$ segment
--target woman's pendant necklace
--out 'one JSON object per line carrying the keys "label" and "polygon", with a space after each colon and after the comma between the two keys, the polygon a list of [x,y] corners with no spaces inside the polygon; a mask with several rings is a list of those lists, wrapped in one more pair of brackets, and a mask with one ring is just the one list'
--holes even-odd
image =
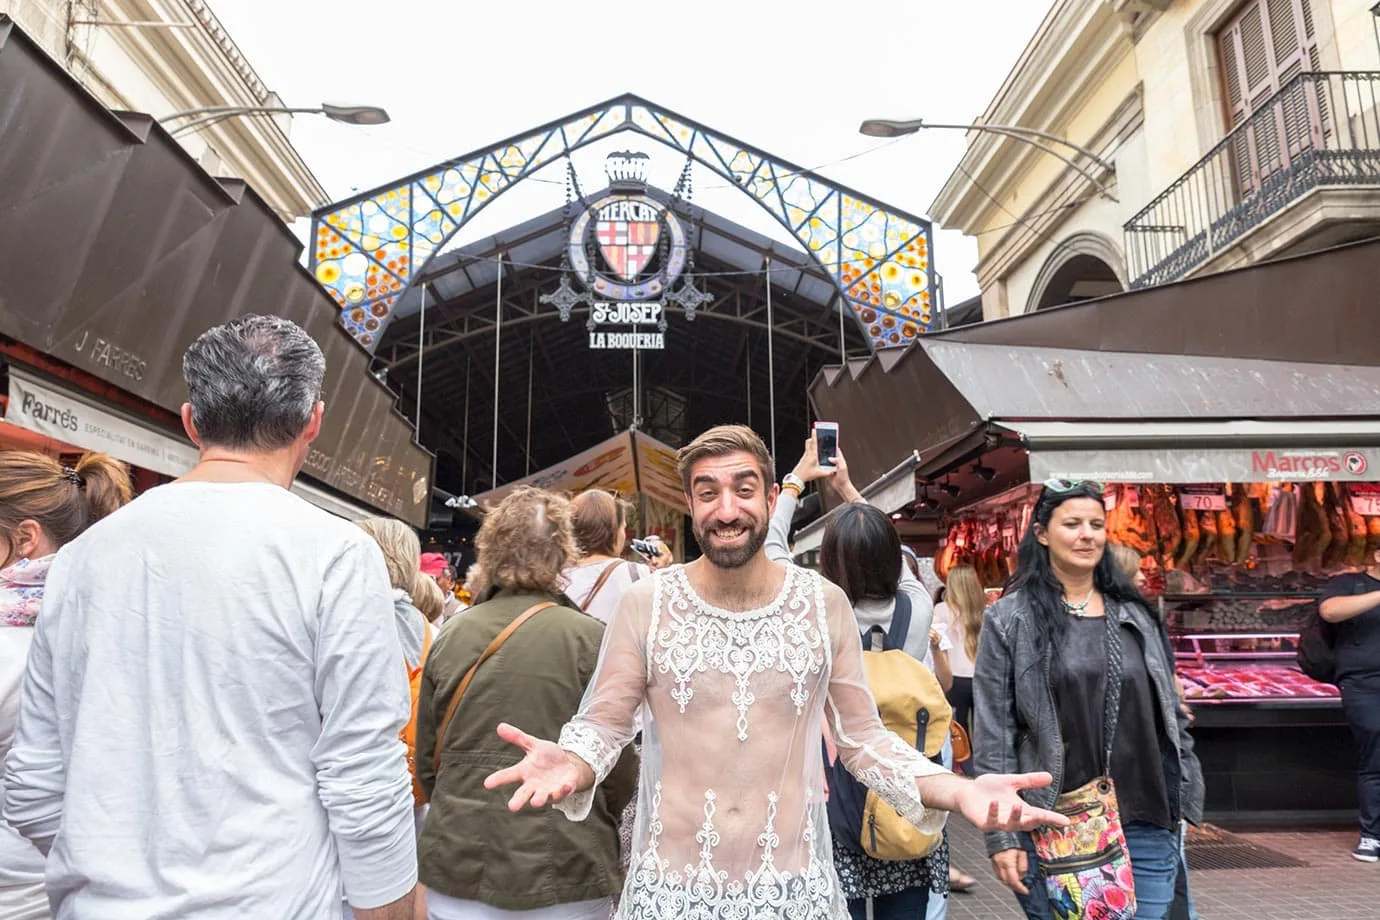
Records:
{"label": "woman's pendant necklace", "polygon": [[1074,616],[1082,618],[1086,618],[1087,614],[1086,611],[1091,601],[1095,589],[1090,589],[1082,602],[1076,604],[1070,602],[1066,596],[1063,602],[1066,612]]}

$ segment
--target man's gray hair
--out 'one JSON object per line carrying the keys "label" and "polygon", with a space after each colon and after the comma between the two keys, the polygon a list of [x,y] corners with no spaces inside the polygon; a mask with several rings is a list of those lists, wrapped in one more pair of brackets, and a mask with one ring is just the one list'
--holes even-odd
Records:
{"label": "man's gray hair", "polygon": [[326,362],[319,346],[303,329],[288,319],[272,316],[246,315],[205,331],[188,349],[183,358],[183,372],[188,389],[194,425],[204,445],[235,449],[276,450],[288,446],[302,434],[322,393]]}

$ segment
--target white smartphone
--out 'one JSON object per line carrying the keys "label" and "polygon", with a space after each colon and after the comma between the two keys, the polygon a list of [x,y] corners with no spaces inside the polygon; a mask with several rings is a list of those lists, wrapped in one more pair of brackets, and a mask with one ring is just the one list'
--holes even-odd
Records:
{"label": "white smartphone", "polygon": [[832,472],[836,470],[834,459],[839,450],[839,426],[837,422],[818,421],[813,424],[820,470]]}

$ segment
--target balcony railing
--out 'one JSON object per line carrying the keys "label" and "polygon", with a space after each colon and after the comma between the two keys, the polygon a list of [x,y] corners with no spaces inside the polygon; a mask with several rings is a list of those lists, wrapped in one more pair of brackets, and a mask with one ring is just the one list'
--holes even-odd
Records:
{"label": "balcony railing", "polygon": [[1299,74],[1232,131],[1201,160],[1124,226],[1133,287],[1143,287],[1181,279],[1313,188],[1380,185],[1380,72],[1310,72]]}

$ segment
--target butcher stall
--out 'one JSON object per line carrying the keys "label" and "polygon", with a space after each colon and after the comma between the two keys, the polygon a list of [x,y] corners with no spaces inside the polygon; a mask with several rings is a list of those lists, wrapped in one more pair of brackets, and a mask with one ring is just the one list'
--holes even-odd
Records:
{"label": "butcher stall", "polygon": [[[970,563],[988,587],[1000,589],[1015,568],[1015,549],[1043,480],[1060,479],[1103,482],[1110,536],[1142,554],[1148,596],[1163,618],[1175,647],[1179,681],[1192,711],[1211,815],[1237,820],[1334,817],[1355,809],[1354,754],[1336,688],[1303,676],[1296,663],[1299,628],[1314,616],[1325,579],[1361,566],[1380,543],[1380,325],[1373,291],[1380,291],[1380,243],[1371,243],[926,337],[899,357],[830,369],[816,379],[810,393],[819,417],[840,422],[840,441],[859,482],[886,473],[893,493],[900,460],[914,495],[888,508],[902,534],[934,554],[937,573]],[[810,550],[823,522],[798,535],[797,552]],[[1307,325],[1292,315],[1307,301]]]}

